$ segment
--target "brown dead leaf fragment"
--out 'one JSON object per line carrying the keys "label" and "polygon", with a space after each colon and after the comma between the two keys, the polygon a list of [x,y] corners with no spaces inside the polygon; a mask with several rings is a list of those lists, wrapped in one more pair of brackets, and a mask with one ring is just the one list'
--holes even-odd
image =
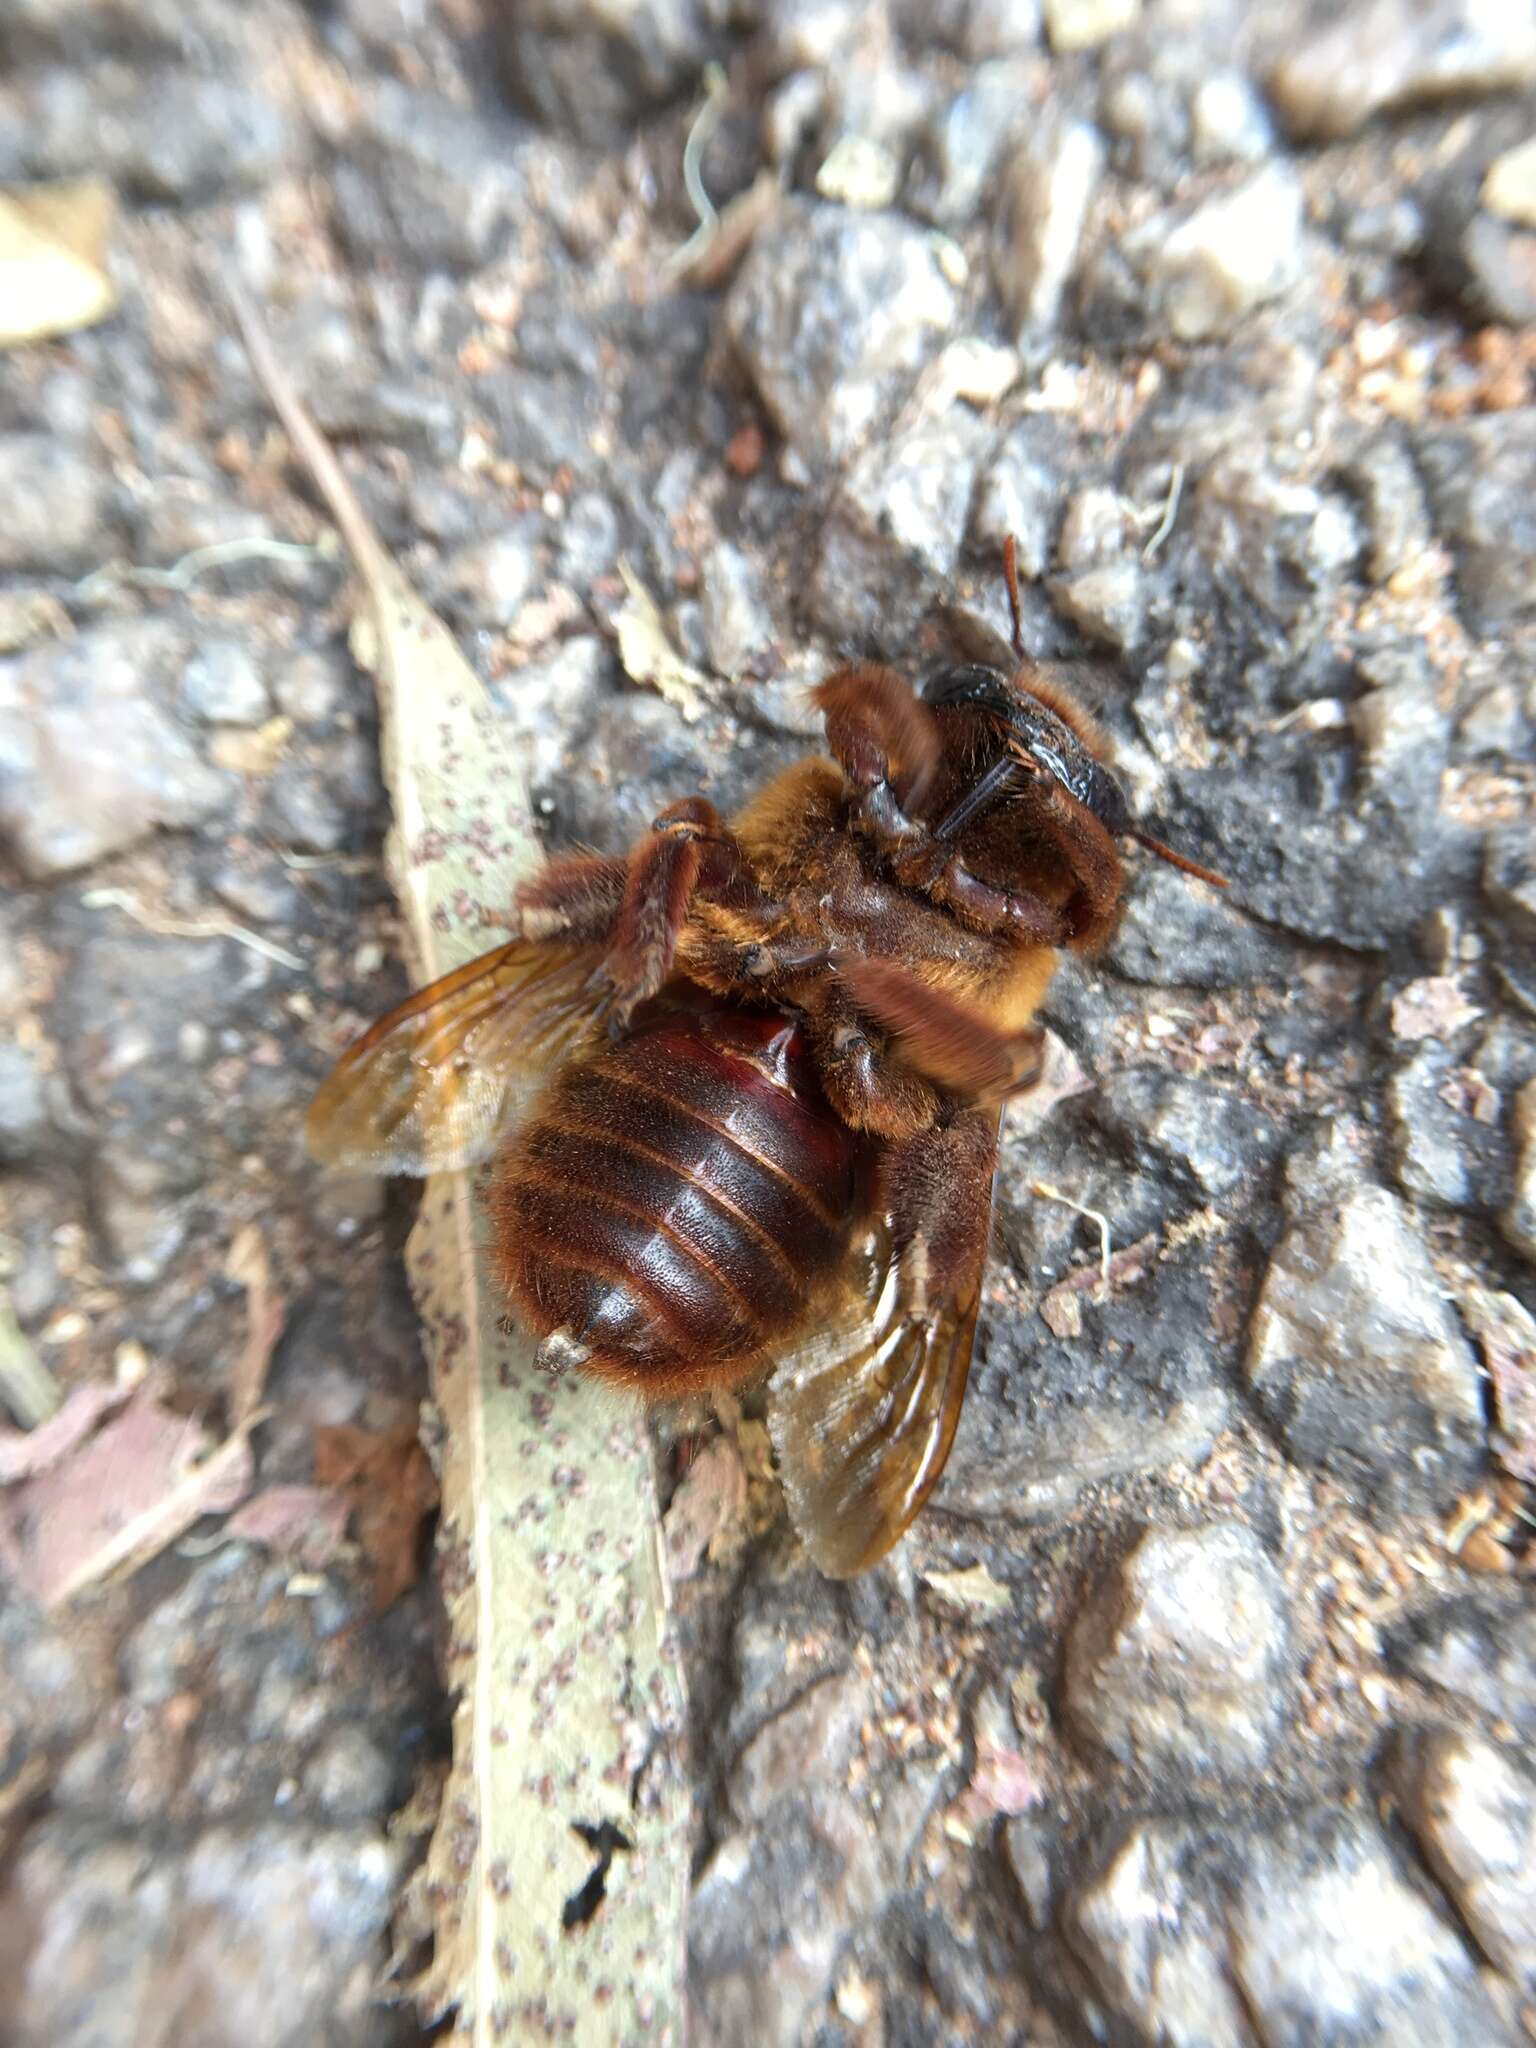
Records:
{"label": "brown dead leaf fragment", "polygon": [[225,1260],[225,1275],[246,1290],[248,1329],[245,1344],[230,1373],[228,1396],[230,1417],[236,1425],[247,1423],[261,1404],[271,1360],[286,1324],[286,1309],[272,1281],[270,1260],[264,1239],[256,1224],[247,1224],[236,1234]]}
{"label": "brown dead leaf fragment", "polygon": [[676,269],[677,282],[699,290],[712,290],[727,281],[762,228],[769,222],[784,196],[778,175],[770,170],[760,171],[751,186],[734,196],[719,213],[708,236],[701,238],[694,254]]}
{"label": "brown dead leaf fragment", "polygon": [[1064,1286],[1057,1286],[1040,1301],[1039,1312],[1054,1336],[1064,1341],[1074,1340],[1082,1334],[1083,1325],[1080,1296]]}
{"label": "brown dead leaf fragment", "polygon": [[99,322],[116,307],[117,294],[105,267],[106,250],[115,220],[116,202],[112,189],[99,179],[91,178],[0,190],[0,348],[43,340]]}
{"label": "brown dead leaf fragment", "polygon": [[735,1443],[723,1435],[705,1445],[678,1486],[663,1521],[667,1557],[672,1577],[678,1581],[693,1577],[713,1544],[744,1514],[747,1495],[746,1474]]}
{"label": "brown dead leaf fragment", "polygon": [[320,1487],[334,1488],[346,1505],[359,1544],[368,1563],[372,1604],[377,1612],[385,1611],[420,1577],[423,1523],[438,1504],[439,1487],[414,1423],[409,1422],[379,1434],[351,1425],[324,1425],[315,1430],[315,1478]]}
{"label": "brown dead leaf fragment", "polygon": [[28,1430],[0,1429],[0,1487],[13,1485],[44,1472],[68,1455],[105,1415],[122,1406],[132,1389],[125,1384],[92,1381],[72,1390],[58,1410],[49,1419]]}
{"label": "brown dead leaf fragment", "polygon": [[335,1560],[343,1545],[350,1506],[343,1493],[319,1486],[285,1485],[271,1487],[247,1501],[227,1522],[223,1533],[228,1539],[253,1543],[312,1570],[319,1570]]}
{"label": "brown dead leaf fragment", "polygon": [[165,1407],[158,1377],[152,1373],[136,1387],[121,1411],[42,1470],[0,1492],[0,1561],[19,1585],[44,1606],[54,1607],[91,1585],[134,1570],[162,1551],[204,1514],[228,1512],[248,1493],[255,1467],[248,1436],[243,1429],[215,1448],[201,1423]]}
{"label": "brown dead leaf fragment", "polygon": [[1075,1318],[1068,1302],[1087,1293],[1101,1299],[1107,1277],[1109,1290],[1139,1281],[1152,1267],[1158,1252],[1158,1239],[1151,1233],[1110,1256],[1106,1265],[1098,1261],[1072,1268],[1040,1302],[1040,1314],[1057,1334],[1076,1334],[1080,1327],[1080,1310]]}
{"label": "brown dead leaf fragment", "polygon": [[996,1814],[1014,1816],[1040,1803],[1046,1793],[1038,1763],[1014,1748],[996,1748],[978,1742],[975,1772],[961,1802],[963,1816],[974,1825]]}

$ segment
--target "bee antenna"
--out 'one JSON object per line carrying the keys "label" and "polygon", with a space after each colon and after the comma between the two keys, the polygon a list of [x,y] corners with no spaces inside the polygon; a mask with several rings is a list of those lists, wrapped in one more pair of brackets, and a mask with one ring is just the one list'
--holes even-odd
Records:
{"label": "bee antenna", "polygon": [[1002,549],[1003,569],[1011,617],[1011,648],[1020,662],[1026,658],[1022,632],[1021,611],[1017,565],[1017,545],[1015,536],[1010,532],[1004,540]]}
{"label": "bee antenna", "polygon": [[1130,827],[1129,837],[1156,856],[1179,870],[1224,890],[1230,886],[1228,879],[1217,872],[1179,853],[1160,840],[1136,827]]}

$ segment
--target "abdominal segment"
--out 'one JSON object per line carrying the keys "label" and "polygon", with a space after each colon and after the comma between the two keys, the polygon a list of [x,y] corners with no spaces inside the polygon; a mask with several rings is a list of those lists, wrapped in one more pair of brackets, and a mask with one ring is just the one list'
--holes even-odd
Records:
{"label": "abdominal segment", "polygon": [[847,1247],[854,1204],[854,1141],[814,1091],[792,1019],[726,1011],[668,1018],[558,1075],[496,1163],[489,1193],[497,1275],[518,1315],[541,1338],[560,1330],[573,1362],[647,1396],[682,1394],[728,1383],[754,1369],[795,1328]]}

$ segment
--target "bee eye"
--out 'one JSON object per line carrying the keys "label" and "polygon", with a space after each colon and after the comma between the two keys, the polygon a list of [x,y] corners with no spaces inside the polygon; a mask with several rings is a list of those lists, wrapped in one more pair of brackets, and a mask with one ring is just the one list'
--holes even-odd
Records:
{"label": "bee eye", "polygon": [[1131,822],[1129,804],[1117,779],[1098,762],[1091,762],[1090,791],[1081,799],[1111,834],[1117,836],[1128,830]]}

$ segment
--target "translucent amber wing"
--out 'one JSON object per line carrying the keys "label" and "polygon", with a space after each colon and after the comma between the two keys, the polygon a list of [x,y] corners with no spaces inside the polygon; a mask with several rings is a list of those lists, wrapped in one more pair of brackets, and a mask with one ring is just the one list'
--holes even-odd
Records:
{"label": "translucent amber wing", "polygon": [[517,939],[427,986],[368,1030],[347,1050],[319,1089],[306,1118],[305,1135],[311,1153],[320,1163],[374,1173],[419,1175],[468,1167],[484,1157],[539,1078],[591,1031],[602,999],[591,983],[597,951]]}
{"label": "translucent amber wing", "polygon": [[946,1297],[919,1315],[883,1227],[858,1249],[855,1283],[843,1313],[779,1360],[770,1391],[769,1426],[793,1523],[819,1568],[834,1579],[854,1576],[878,1562],[910,1526],[942,1474],[960,1417],[976,1326],[988,1232],[979,1232],[973,1263],[951,1279]]}

